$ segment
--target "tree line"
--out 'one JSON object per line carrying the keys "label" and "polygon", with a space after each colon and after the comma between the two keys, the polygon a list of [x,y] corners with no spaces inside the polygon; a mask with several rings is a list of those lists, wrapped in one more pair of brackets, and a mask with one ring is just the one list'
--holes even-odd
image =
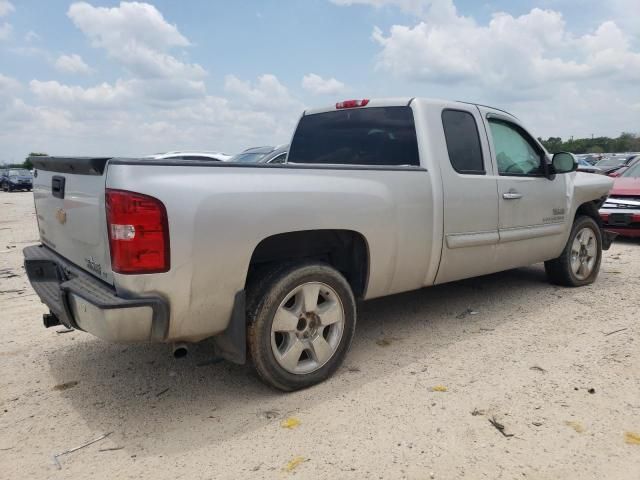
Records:
{"label": "tree line", "polygon": [[3,165],[0,165],[0,167],[7,168],[24,168],[29,170],[33,169],[33,165],[31,161],[30,162],[30,157],[39,156],[47,156],[47,153],[37,152],[31,152],[24,162],[20,163],[15,163]]}
{"label": "tree line", "polygon": [[640,136],[637,134],[625,132],[616,138],[604,137],[569,139],[564,141],[559,137],[550,137],[545,140],[538,138],[540,141],[550,153],[555,153],[561,151],[570,152],[575,154],[592,153],[613,153],[640,152]]}

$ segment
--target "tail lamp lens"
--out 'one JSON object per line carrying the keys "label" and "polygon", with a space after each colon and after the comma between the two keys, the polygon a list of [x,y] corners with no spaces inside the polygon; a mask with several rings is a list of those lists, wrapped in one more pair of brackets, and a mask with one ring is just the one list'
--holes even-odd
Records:
{"label": "tail lamp lens", "polygon": [[167,272],[170,267],[169,235],[166,209],[161,201],[153,197],[133,192],[121,190],[106,189],[106,209],[110,246],[112,270],[117,273],[128,274],[139,274]]}

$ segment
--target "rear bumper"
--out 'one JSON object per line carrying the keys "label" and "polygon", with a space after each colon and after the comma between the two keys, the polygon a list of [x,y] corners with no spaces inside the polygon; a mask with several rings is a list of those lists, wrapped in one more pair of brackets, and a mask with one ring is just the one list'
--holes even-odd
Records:
{"label": "rear bumper", "polygon": [[118,295],[114,288],[80,269],[44,246],[32,246],[24,249],[25,269],[32,286],[42,301],[61,322],[68,327],[83,330],[105,340],[120,342],[140,342],[151,341],[160,342],[166,339],[169,325],[169,310],[166,301],[159,297],[149,296],[133,298],[124,298]]}

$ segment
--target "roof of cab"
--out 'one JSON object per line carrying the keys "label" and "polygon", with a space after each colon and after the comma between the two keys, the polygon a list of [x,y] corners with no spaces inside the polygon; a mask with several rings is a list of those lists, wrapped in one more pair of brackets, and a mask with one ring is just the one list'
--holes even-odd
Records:
{"label": "roof of cab", "polygon": [[[370,99],[366,106],[353,108],[387,107],[396,106],[409,106],[413,101],[418,101],[427,105],[438,106],[452,106],[456,105],[463,106],[476,105],[494,110],[508,115],[514,118],[518,118],[509,112],[495,107],[463,101],[456,101],[418,97],[393,97],[387,98]],[[306,115],[336,111],[336,104],[332,104],[334,105],[308,109],[303,112],[303,115]]]}

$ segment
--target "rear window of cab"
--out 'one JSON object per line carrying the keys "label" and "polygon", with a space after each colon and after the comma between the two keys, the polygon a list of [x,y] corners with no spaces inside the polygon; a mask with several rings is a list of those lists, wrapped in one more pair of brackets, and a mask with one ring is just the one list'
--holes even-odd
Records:
{"label": "rear window of cab", "polygon": [[365,165],[378,166],[416,166],[420,165],[413,113],[409,106],[396,106],[392,107],[374,107],[340,110],[303,116],[298,125],[289,152],[288,163],[309,164]]}

